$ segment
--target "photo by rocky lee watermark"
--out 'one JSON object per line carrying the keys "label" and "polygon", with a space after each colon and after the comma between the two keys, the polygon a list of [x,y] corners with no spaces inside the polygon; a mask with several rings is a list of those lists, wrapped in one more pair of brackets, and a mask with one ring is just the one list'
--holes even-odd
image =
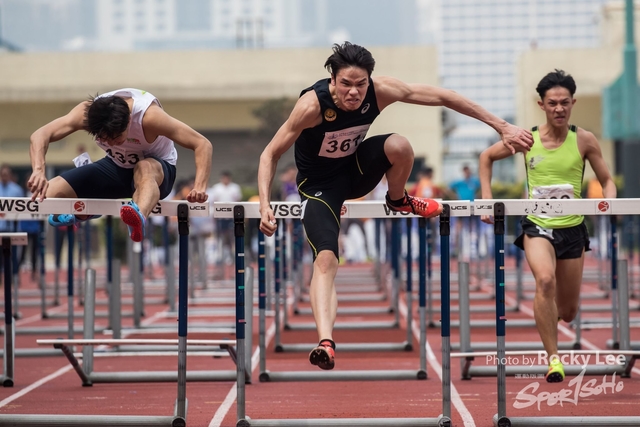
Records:
{"label": "photo by rocky lee watermark", "polygon": [[[557,357],[565,367],[571,365],[583,367],[580,373],[567,382],[568,387],[552,391],[539,390],[544,380],[544,374],[534,373],[525,373],[515,374],[516,378],[537,379],[524,387],[517,393],[513,406],[518,410],[536,405],[539,411],[543,405],[550,406],[569,404],[578,405],[580,399],[603,394],[612,394],[621,392],[624,388],[624,384],[614,372],[610,375],[599,376],[586,380],[587,366],[592,365],[609,366],[613,367],[626,365],[627,361],[626,356],[622,354],[614,354],[604,351],[585,352],[581,351],[568,351],[551,357]],[[495,355],[486,356],[486,364],[491,365],[520,366],[525,367],[548,366],[550,359],[544,351],[536,353],[513,355],[506,355],[501,358]]]}

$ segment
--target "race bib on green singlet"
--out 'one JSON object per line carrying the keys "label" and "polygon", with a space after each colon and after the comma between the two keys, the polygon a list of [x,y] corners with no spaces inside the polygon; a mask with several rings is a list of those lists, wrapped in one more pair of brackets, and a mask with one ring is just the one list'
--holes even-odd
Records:
{"label": "race bib on green singlet", "polygon": [[570,184],[559,184],[557,185],[541,186],[533,187],[532,192],[532,198],[537,199],[574,199],[574,187]]}
{"label": "race bib on green singlet", "polygon": [[337,131],[327,132],[325,134],[318,154],[320,157],[337,158],[345,157],[355,153],[359,145],[364,139],[370,126],[371,125],[361,125]]}

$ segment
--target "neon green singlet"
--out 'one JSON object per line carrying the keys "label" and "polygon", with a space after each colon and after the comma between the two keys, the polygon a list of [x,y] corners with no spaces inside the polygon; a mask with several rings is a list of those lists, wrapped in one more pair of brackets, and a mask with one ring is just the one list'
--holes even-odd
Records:
{"label": "neon green singlet", "polygon": [[[525,154],[525,165],[527,173],[528,199],[575,199],[581,198],[581,188],[585,164],[578,148],[577,139],[577,126],[571,125],[565,141],[556,149],[546,149],[541,142],[539,131],[537,126],[532,129],[534,143],[529,152]],[[528,219],[543,228],[556,229],[576,226],[583,222],[583,215],[576,215],[558,216],[554,217],[543,215],[528,215]]]}

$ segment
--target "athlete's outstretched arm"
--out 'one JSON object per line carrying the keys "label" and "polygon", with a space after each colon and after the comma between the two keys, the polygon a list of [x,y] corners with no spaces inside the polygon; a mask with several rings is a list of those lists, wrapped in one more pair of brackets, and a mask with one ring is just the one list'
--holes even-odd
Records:
{"label": "athlete's outstretched arm", "polygon": [[529,131],[513,125],[499,118],[469,99],[451,90],[424,84],[407,84],[393,77],[381,76],[373,79],[380,110],[395,102],[402,102],[430,106],[443,106],[483,122],[493,128],[500,136],[504,145],[509,149],[512,154],[516,153],[516,145],[528,151],[533,143],[532,135]]}
{"label": "athlete's outstretched arm", "polygon": [[261,218],[260,229],[266,236],[272,236],[276,229],[276,221],[270,205],[270,198],[272,182],[275,175],[278,159],[293,145],[304,129],[318,125],[322,120],[319,103],[315,92],[309,91],[299,98],[288,118],[265,148],[260,157],[258,173],[258,184]]}
{"label": "athlete's outstretched arm", "polygon": [[595,174],[603,189],[603,194],[605,198],[617,198],[617,190],[608,168],[604,160],[598,140],[592,133],[583,129],[579,129],[578,137],[583,139],[586,143],[585,157],[589,162]]}
{"label": "athlete's outstretched arm", "polygon": [[195,163],[196,170],[194,182],[194,187],[187,196],[187,201],[201,203],[207,201],[208,197],[206,191],[208,183],[211,167],[213,147],[209,140],[186,124],[179,120],[172,117],[157,105],[152,105],[146,112],[143,118],[143,127],[145,132],[154,135],[161,135],[166,137],[183,147],[194,151]]}
{"label": "athlete's outstretched arm", "polygon": [[[478,174],[481,186],[481,199],[493,199],[491,184],[493,162],[512,156],[511,151],[500,142],[496,142],[481,153],[479,159],[479,163]],[[489,223],[493,222],[491,217],[483,215],[480,219],[484,222]]]}
{"label": "athlete's outstretched arm", "polygon": [[49,143],[57,141],[83,128],[85,111],[88,101],[84,101],[76,106],[67,114],[52,121],[35,131],[30,138],[30,156],[32,169],[32,173],[28,181],[27,185],[32,193],[32,201],[39,197],[39,200],[44,200],[49,184],[46,178],[46,155]]}

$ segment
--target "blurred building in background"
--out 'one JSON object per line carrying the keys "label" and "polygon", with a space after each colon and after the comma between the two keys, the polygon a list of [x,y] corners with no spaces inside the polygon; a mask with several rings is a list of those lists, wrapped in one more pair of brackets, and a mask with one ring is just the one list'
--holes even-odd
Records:
{"label": "blurred building in background", "polygon": [[[609,76],[593,75],[593,67],[582,68],[557,58],[573,54],[590,57],[588,52],[608,50],[617,58],[621,57],[623,21],[612,18],[622,1],[608,0],[0,0],[0,50],[31,52],[50,51],[111,52],[233,50],[291,50],[318,47],[326,59],[331,43],[347,40],[366,46],[375,53],[378,47],[395,48],[430,45],[436,47],[438,54],[413,59],[413,64],[395,64],[402,69],[408,67],[423,68],[424,74],[410,69],[409,76],[437,74],[435,79],[421,80],[452,89],[472,99],[500,117],[526,127],[540,124],[517,117],[523,110],[517,103],[519,73],[527,71],[517,68],[518,60],[524,56],[539,58],[535,75],[527,76],[528,82],[539,80],[545,73],[559,66],[578,79],[578,111],[599,107],[599,93],[610,81]],[[442,113],[438,141],[433,141],[433,133],[419,135],[411,140],[426,162],[436,167],[436,180],[448,181],[458,178],[462,163],[476,164],[478,153],[499,137],[494,131],[481,123],[445,109]],[[520,180],[514,158],[497,163],[493,175],[503,181]],[[597,112],[589,110],[590,119],[578,124],[598,134],[600,123]],[[210,62],[211,78],[217,78],[226,72],[225,64]],[[163,83],[180,90],[189,82],[186,74],[181,81]],[[527,100],[535,110],[535,87],[527,87]],[[295,98],[298,94],[288,90],[273,90],[273,98],[285,95]],[[314,67],[319,78],[324,76],[320,60]],[[385,74],[386,70],[380,61],[375,74]],[[410,124],[398,114],[400,129]],[[242,60],[229,52],[224,61]],[[96,81],[96,87],[113,88],[111,84]],[[289,55],[276,55],[264,60],[277,60]],[[292,73],[282,72],[283,80],[291,79]],[[228,94],[227,101],[232,102],[234,94]],[[562,54],[548,54],[551,49]],[[285,71],[288,64],[280,64]]]}
{"label": "blurred building in background", "polygon": [[26,50],[109,50],[124,51],[137,49],[148,50],[186,49],[275,48],[327,46],[336,41],[353,40],[365,45],[410,45],[429,42],[429,31],[417,29],[422,26],[419,20],[425,8],[420,1],[408,0],[164,0],[0,0],[0,24],[5,37],[21,45]]}
{"label": "blurred building in background", "polygon": [[[457,91],[477,102],[495,114],[511,122],[515,122],[516,106],[516,61],[522,53],[530,50],[595,48],[601,45],[600,25],[603,7],[608,0],[438,0],[441,26],[437,43],[440,60],[440,73],[442,85]],[[475,163],[480,152],[490,144],[498,140],[498,135],[491,129],[476,121],[450,111],[446,111],[443,166],[444,180],[455,179],[463,163]],[[497,163],[494,169],[494,177],[507,181],[515,179],[513,163],[514,158]],[[578,71],[569,66],[566,71],[574,74]],[[526,128],[540,123],[523,123]],[[552,65],[547,71],[554,71]]]}

